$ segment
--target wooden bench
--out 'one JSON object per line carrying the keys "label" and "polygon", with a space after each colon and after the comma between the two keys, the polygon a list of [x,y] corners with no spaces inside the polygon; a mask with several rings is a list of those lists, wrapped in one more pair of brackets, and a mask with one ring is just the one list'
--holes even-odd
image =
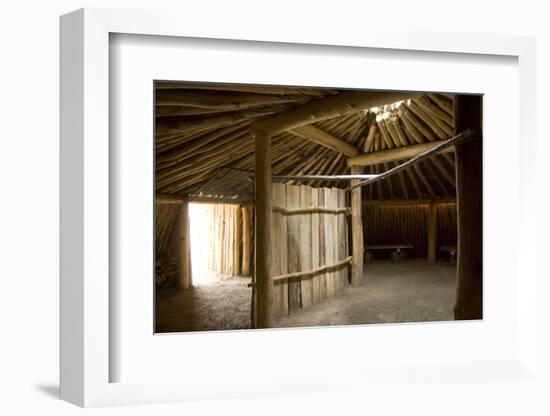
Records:
{"label": "wooden bench", "polygon": [[405,258],[407,254],[407,250],[414,248],[413,244],[382,244],[378,245],[369,245],[365,246],[365,259],[366,263],[371,263],[373,260],[373,251],[390,251],[390,256],[392,260],[396,262],[401,261]]}
{"label": "wooden bench", "polygon": [[441,251],[448,252],[450,256],[449,261],[453,264],[457,263],[456,262],[457,256],[457,248],[456,246],[446,245],[442,245],[444,246],[440,246],[439,249]]}

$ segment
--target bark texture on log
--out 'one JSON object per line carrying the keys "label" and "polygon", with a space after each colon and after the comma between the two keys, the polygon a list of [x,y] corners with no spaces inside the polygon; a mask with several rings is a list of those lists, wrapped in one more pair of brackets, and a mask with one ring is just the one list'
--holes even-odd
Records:
{"label": "bark texture on log", "polygon": [[477,139],[456,146],[455,154],[457,190],[458,220],[458,251],[457,274],[457,293],[454,311],[456,320],[475,319],[482,319],[482,293],[483,289],[482,280],[482,97],[473,95],[458,95],[455,101],[455,109],[456,131],[460,132],[469,128],[475,130]]}
{"label": "bark texture on log", "polygon": [[189,289],[192,285],[191,251],[190,250],[190,226],[188,210],[188,203],[182,203],[179,207],[179,211],[177,223],[177,240],[176,251],[178,270],[178,276],[177,281],[180,289]]}
{"label": "bark texture on log", "polygon": [[415,94],[400,92],[368,91],[346,91],[338,94],[310,101],[290,111],[272,116],[262,120],[256,121],[252,126],[252,131],[259,130],[266,132],[273,136],[287,130],[314,123],[320,121],[371,108],[375,106],[379,106],[393,103],[397,101],[412,98]]}
{"label": "bark texture on log", "polygon": [[[352,285],[356,286],[360,284],[363,278],[363,252],[364,248],[363,239],[362,210],[362,188],[357,188],[351,190],[351,212],[352,234],[352,264],[351,281]],[[363,170],[361,167],[356,166],[352,166],[351,171],[352,174],[361,174]],[[353,186],[358,181],[352,181]]]}
{"label": "bark texture on log", "polygon": [[438,233],[437,229],[438,227],[437,212],[436,204],[430,202],[428,212],[427,232],[428,244],[428,262],[431,264],[435,264],[437,260],[437,237]]}
{"label": "bark texture on log", "polygon": [[242,276],[250,276],[250,267],[251,245],[251,237],[250,214],[250,207],[241,207],[242,212],[243,232],[243,243],[242,247],[243,251],[242,256]]}
{"label": "bark texture on log", "polygon": [[343,154],[349,157],[355,156],[359,154],[359,150],[349,143],[331,135],[323,130],[311,125],[305,125],[291,130],[292,132],[313,142],[330,149]]}
{"label": "bark texture on log", "polygon": [[[433,149],[442,143],[444,143],[444,140],[428,143],[404,146],[402,147],[389,149],[371,153],[362,154],[349,158],[347,161],[348,166],[368,166],[387,162],[398,161],[411,158]],[[449,148],[444,150],[447,152],[452,152],[454,148]]]}
{"label": "bark texture on log", "polygon": [[271,273],[272,247],[271,233],[272,225],[272,195],[271,172],[271,138],[266,134],[257,130],[254,134],[255,146],[255,202],[256,242],[255,277],[256,289],[256,328],[267,328],[272,325],[273,315],[273,282]]}

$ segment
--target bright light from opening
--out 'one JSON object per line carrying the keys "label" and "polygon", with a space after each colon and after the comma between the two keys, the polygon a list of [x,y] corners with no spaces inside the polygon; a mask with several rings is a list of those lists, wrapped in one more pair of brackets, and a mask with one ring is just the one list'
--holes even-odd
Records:
{"label": "bright light from opening", "polygon": [[214,280],[215,274],[209,270],[209,258],[212,248],[212,222],[213,216],[212,212],[213,206],[210,204],[190,203],[189,207],[191,255],[191,261],[193,280],[193,285],[199,285],[208,283]]}
{"label": "bright light from opening", "polygon": [[[391,116],[396,114],[396,111],[405,101],[399,101],[394,103],[386,105],[379,107],[373,107],[369,110],[376,115],[376,122],[380,122],[387,119]],[[411,102],[411,99],[406,100],[408,106]]]}

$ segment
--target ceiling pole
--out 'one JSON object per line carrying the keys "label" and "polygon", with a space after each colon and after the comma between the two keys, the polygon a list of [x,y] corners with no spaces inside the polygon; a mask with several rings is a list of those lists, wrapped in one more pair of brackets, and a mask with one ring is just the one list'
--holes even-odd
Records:
{"label": "ceiling pole", "polygon": [[320,145],[350,157],[356,156],[360,153],[359,149],[347,142],[331,135],[323,130],[311,125],[306,125],[291,130],[291,132]]}
{"label": "ceiling pole", "polygon": [[[444,140],[427,143],[403,146],[375,152],[360,154],[354,157],[348,158],[347,162],[348,166],[358,165],[359,166],[366,166],[402,160],[411,158],[433,149],[446,141]],[[455,148],[449,147],[443,150],[445,152],[453,152]]]}
{"label": "ceiling pole", "polygon": [[373,107],[391,104],[395,102],[412,98],[418,94],[402,92],[372,91],[347,91],[335,95],[331,95],[327,97],[312,100],[289,111],[277,114],[257,121],[253,123],[254,129],[263,131],[267,133],[271,136],[306,125],[347,114],[369,109]]}

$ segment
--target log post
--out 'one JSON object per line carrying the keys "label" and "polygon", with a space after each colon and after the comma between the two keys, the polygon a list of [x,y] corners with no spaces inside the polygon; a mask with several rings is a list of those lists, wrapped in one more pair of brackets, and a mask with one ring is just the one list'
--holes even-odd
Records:
{"label": "log post", "polygon": [[242,276],[250,276],[250,268],[251,244],[250,221],[250,207],[241,207],[242,213],[243,231],[242,258]]}
{"label": "log post", "polygon": [[253,130],[255,145],[255,209],[256,239],[255,263],[256,319],[255,323],[257,328],[267,328],[271,326],[273,317],[273,283],[271,273],[272,243],[271,239],[272,229],[272,194],[271,171],[271,137],[262,130]]}
{"label": "log post", "polygon": [[[352,262],[351,283],[354,287],[358,285],[362,282],[363,276],[363,254],[364,250],[362,216],[362,199],[361,195],[362,191],[361,187],[351,189],[351,197],[352,249]],[[360,174],[363,172],[363,168],[358,166],[351,166],[351,175]],[[351,185],[360,182],[357,180],[351,180]]]}
{"label": "log post", "polygon": [[435,264],[437,260],[437,234],[438,226],[437,213],[437,209],[436,205],[433,201],[429,203],[428,214],[427,229],[428,251],[428,262],[431,264]]}
{"label": "log post", "polygon": [[190,250],[190,225],[188,211],[188,203],[186,202],[181,203],[177,219],[177,242],[176,246],[177,268],[178,272],[177,277],[178,287],[184,290],[192,287],[191,251]]}
{"label": "log post", "polygon": [[459,132],[469,128],[475,130],[476,139],[456,146],[455,155],[457,200],[458,232],[457,289],[454,312],[456,320],[477,319],[482,319],[482,113],[482,97],[474,95],[457,95],[455,101],[455,131]]}
{"label": "log post", "polygon": [[233,254],[234,256],[234,271],[233,275],[237,276],[241,275],[241,245],[242,239],[241,216],[241,210],[240,206],[236,206],[234,214],[234,250]]}

